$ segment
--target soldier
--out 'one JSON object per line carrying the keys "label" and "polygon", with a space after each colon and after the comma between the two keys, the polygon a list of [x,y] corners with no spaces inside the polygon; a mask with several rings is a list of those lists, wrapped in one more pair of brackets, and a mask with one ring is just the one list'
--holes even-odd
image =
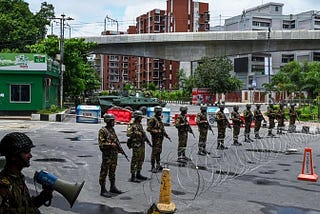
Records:
{"label": "soldier", "polygon": [[138,180],[147,180],[147,177],[141,175],[142,166],[144,161],[145,155],[145,148],[146,134],[143,129],[141,122],[142,118],[142,112],[138,110],[137,110],[133,112],[133,120],[131,120],[127,128],[127,137],[129,137],[131,143],[132,151],[132,156],[131,163],[130,167],[131,177],[129,181],[134,182],[141,182]]}
{"label": "soldier", "polygon": [[275,113],[273,104],[269,104],[269,106],[267,110],[267,114],[266,115],[268,116],[269,120],[268,135],[268,136],[272,137],[276,136],[272,133],[272,130],[275,126],[275,121],[274,121],[276,118],[276,113]]}
{"label": "soldier", "polygon": [[30,167],[30,160],[32,157],[31,148],[35,147],[33,143],[29,137],[23,133],[17,132],[13,132],[8,134],[3,137],[0,143],[0,150],[1,156],[5,156],[5,165],[3,169],[0,173],[0,213],[8,213],[23,214],[25,213],[40,214],[39,207],[45,204],[47,205],[51,203],[52,195],[52,189],[44,186],[42,191],[39,195],[34,197],[30,197],[29,191],[27,186],[25,183],[25,178],[22,172],[23,168]]}
{"label": "soldier", "polygon": [[175,126],[178,130],[178,162],[185,162],[189,160],[185,153],[187,145],[188,136],[188,132],[192,132],[189,130],[191,129],[188,121],[186,116],[188,108],[185,106],[181,106],[180,109],[181,114],[179,114],[175,122]]}
{"label": "soldier", "polygon": [[260,109],[261,104],[256,104],[256,109],[254,111],[254,115],[255,125],[254,129],[255,139],[261,139],[260,135],[259,134],[259,129],[260,131],[262,121],[263,121],[267,122],[266,121]]}
{"label": "soldier", "polygon": [[119,194],[123,193],[115,186],[115,175],[117,164],[118,154],[119,152],[117,144],[118,138],[114,129],[115,119],[114,114],[104,114],[104,122],[107,124],[99,130],[98,135],[99,148],[102,153],[102,161],[100,170],[99,183],[101,188],[100,195],[104,197],[111,197],[112,195],[108,193],[105,186],[106,180],[106,176],[109,175],[110,185],[110,192],[112,193]]}
{"label": "soldier", "polygon": [[219,105],[219,109],[220,109],[216,114],[216,118],[218,130],[217,145],[217,149],[223,150],[224,149],[228,149],[225,145],[224,147],[224,142],[226,127],[231,128],[230,124],[229,123],[228,119],[224,113],[224,105],[220,104],[222,105]]}
{"label": "soldier", "polygon": [[201,112],[197,114],[196,118],[196,122],[198,127],[199,133],[199,140],[198,147],[199,149],[198,154],[200,155],[204,155],[209,154],[211,153],[206,150],[206,145],[208,129],[210,129],[211,128],[209,123],[207,119],[207,107],[205,106],[201,106],[200,109]]}
{"label": "soldier", "polygon": [[245,121],[245,128],[244,132],[245,138],[245,142],[246,142],[250,143],[254,141],[250,138],[250,134],[251,124],[253,120],[253,115],[250,109],[251,109],[251,105],[247,103],[246,108],[243,112],[244,119]]}
{"label": "soldier", "polygon": [[[160,158],[162,150],[162,145],[164,138],[165,137],[171,140],[166,132],[161,118],[162,114],[162,107],[157,105],[154,109],[155,115],[149,119],[147,126],[147,131],[151,133],[152,138],[152,142],[153,148],[152,146],[151,161],[151,171],[154,173],[161,171],[163,167],[160,164]],[[157,164],[155,168],[155,163]]]}
{"label": "soldier", "polygon": [[295,132],[296,128],[295,124],[296,120],[297,118],[298,120],[298,116],[297,113],[295,109],[295,104],[292,103],[290,106],[289,115],[289,132],[291,133]]}
{"label": "soldier", "polygon": [[278,123],[277,128],[277,134],[284,134],[283,132],[285,125],[284,123],[285,119],[285,113],[283,107],[284,109],[284,105],[282,104],[280,104],[278,112],[276,114]]}
{"label": "soldier", "polygon": [[234,106],[233,107],[233,112],[231,112],[231,119],[233,122],[233,145],[237,146],[241,146],[242,144],[238,142],[238,138],[240,131],[240,129],[242,121],[240,115],[239,111],[238,113],[239,107],[240,106],[236,105]]}

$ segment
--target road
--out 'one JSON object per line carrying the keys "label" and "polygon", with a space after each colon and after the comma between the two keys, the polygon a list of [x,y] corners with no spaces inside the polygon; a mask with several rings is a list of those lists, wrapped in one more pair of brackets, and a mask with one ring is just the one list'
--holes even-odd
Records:
{"label": "road", "polygon": [[[186,167],[177,167],[177,129],[172,125],[165,128],[172,139],[172,143],[165,139],[163,147],[162,163],[170,169],[171,177],[172,200],[177,208],[176,213],[197,214],[209,213],[222,214],[228,213],[249,214],[263,214],[286,213],[313,214],[320,213],[319,199],[320,191],[320,186],[318,182],[297,181],[297,176],[301,173],[304,149],[308,147],[312,148],[313,162],[315,173],[319,173],[320,157],[319,135],[299,133],[281,135],[276,138],[266,138],[267,128],[262,129],[261,135],[265,137],[250,144],[247,143],[240,147],[231,146],[232,140],[232,130],[227,130],[226,144],[230,149],[221,151],[216,149],[217,128],[212,127],[216,135],[208,134],[208,148],[212,153],[207,156],[197,156],[197,140],[189,135],[187,154],[192,160]],[[26,181],[32,195],[36,194],[36,190],[41,190],[41,186],[34,185],[33,178],[35,171],[45,170],[68,182],[77,183],[86,182],[72,209],[67,201],[60,193],[54,191],[54,197],[50,207],[41,207],[41,212],[50,214],[77,213],[87,214],[104,213],[144,213],[151,204],[159,202],[159,194],[161,178],[161,173],[150,173],[150,148],[146,145],[146,156],[142,174],[148,176],[148,180],[138,184],[129,182],[129,163],[123,155],[119,154],[116,178],[116,186],[126,193],[108,199],[101,197],[98,181],[101,159],[101,155],[97,143],[97,133],[102,124],[96,124],[76,123],[75,118],[71,117],[63,122],[53,122],[13,120],[0,120],[0,138],[10,131],[20,131],[26,133],[34,142],[36,146],[32,151],[33,156],[30,167],[22,171],[26,176]],[[126,125],[119,124],[115,126],[120,141],[126,141]],[[170,104],[171,114],[178,113],[180,105]],[[199,111],[199,106],[189,106],[189,113],[195,113]],[[130,158],[131,152],[124,143],[123,148]],[[198,137],[197,127],[193,126],[194,134]],[[298,124],[298,130],[304,125],[312,124]],[[314,123],[310,129],[317,130]],[[292,154],[289,149],[297,149]],[[240,140],[244,139],[242,130]],[[146,125],[145,118],[142,125]]]}

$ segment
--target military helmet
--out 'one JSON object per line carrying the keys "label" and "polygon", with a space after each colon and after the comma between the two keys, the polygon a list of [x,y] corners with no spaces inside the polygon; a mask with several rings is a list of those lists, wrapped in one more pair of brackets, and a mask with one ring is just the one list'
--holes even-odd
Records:
{"label": "military helmet", "polygon": [[256,104],[256,107],[261,107],[261,104]]}
{"label": "military helmet", "polygon": [[139,117],[142,117],[143,115],[142,111],[138,110],[137,110],[133,112],[133,118],[135,118],[135,119]]}
{"label": "military helmet", "polygon": [[104,116],[104,122],[107,123],[111,121],[111,120],[115,120],[115,118],[113,114],[104,114],[103,118]]}
{"label": "military helmet", "polygon": [[162,112],[162,107],[160,106],[155,106],[154,108],[154,112],[157,113],[158,112]]}
{"label": "military helmet", "polygon": [[239,106],[238,105],[234,105],[233,107],[234,111],[235,111],[239,110]]}
{"label": "military helmet", "polygon": [[201,106],[200,109],[200,111],[206,111],[207,110],[207,106]]}
{"label": "military helmet", "polygon": [[8,134],[3,137],[0,143],[0,155],[3,156],[11,155],[30,150],[31,148],[35,147],[35,146],[32,141],[26,134],[19,132],[13,132]]}
{"label": "military helmet", "polygon": [[246,104],[246,108],[251,108],[251,105],[250,104]]}
{"label": "military helmet", "polygon": [[180,112],[185,112],[189,109],[185,106],[181,106],[180,108]]}
{"label": "military helmet", "polygon": [[224,109],[225,107],[225,105],[224,104],[220,104],[219,107],[220,109]]}

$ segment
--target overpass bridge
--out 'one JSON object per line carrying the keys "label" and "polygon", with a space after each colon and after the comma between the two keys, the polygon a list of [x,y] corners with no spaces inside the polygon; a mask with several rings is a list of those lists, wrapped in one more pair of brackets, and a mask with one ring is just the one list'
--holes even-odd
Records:
{"label": "overpass bridge", "polygon": [[134,56],[149,57],[187,62],[200,60],[203,57],[244,55],[243,54],[267,52],[292,51],[297,50],[320,50],[320,31],[312,30],[276,30],[271,32],[265,31],[228,31],[206,32],[185,32],[163,33],[139,34],[107,35],[108,36],[85,37],[85,41],[91,42],[95,42],[99,45],[92,51],[97,54],[108,54]]}

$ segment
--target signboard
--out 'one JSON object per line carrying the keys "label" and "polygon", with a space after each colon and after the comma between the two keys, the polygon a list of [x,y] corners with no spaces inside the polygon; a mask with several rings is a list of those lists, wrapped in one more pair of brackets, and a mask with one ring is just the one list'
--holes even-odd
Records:
{"label": "signboard", "polygon": [[44,54],[40,54],[20,53],[0,53],[0,70],[43,70],[47,71],[47,56]]}

